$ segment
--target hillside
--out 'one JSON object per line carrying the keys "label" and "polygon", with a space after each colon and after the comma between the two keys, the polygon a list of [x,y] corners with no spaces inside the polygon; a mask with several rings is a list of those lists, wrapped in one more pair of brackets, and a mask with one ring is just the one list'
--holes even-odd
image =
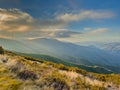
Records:
{"label": "hillside", "polygon": [[[111,69],[103,68],[105,67],[95,66],[89,66],[80,64],[76,64],[71,62],[67,62],[66,60],[62,60],[58,58],[46,55],[35,54],[21,53],[16,53],[23,56],[29,56],[40,59],[44,59],[44,60],[56,63],[61,64],[68,66],[74,67],[72,66],[77,67],[83,69],[89,72],[101,73],[106,74],[115,73],[119,73],[119,72]],[[118,68],[118,67],[117,66],[117,68]]]}
{"label": "hillside", "polygon": [[4,53],[1,53],[0,56],[0,90],[41,90],[88,90],[86,89],[95,90],[119,90],[120,88],[120,75],[118,74],[104,74],[90,73],[78,68],[65,66],[61,64],[57,64],[43,60],[44,59],[36,59],[26,56],[20,56],[11,52],[7,51],[4,51]]}
{"label": "hillside", "polygon": [[93,46],[85,46],[77,45],[72,43],[64,42],[59,41],[55,39],[41,38],[40,39],[28,40],[19,41],[6,39],[0,39],[0,44],[8,50],[18,52],[24,53],[41,54],[48,55],[53,57],[56,56],[54,57],[61,59],[66,61],[64,62],[68,62],[76,64],[90,65],[91,67],[91,65],[104,66],[102,67],[107,66],[114,66],[112,67],[120,66],[120,61],[118,56],[114,55],[113,55],[110,53],[100,49]]}
{"label": "hillside", "polygon": [[[80,64],[89,65],[99,65],[103,66],[108,65],[115,66],[119,66],[120,62],[119,58],[116,57],[118,56],[111,55],[111,54],[93,46],[84,46],[78,45],[71,43],[59,41],[54,39],[40,38],[41,39],[37,39],[31,40],[25,43],[31,42],[29,43],[33,43],[39,47],[36,48],[42,49],[40,48],[45,48],[44,52],[46,52],[42,54],[44,54],[49,55],[54,57],[55,56],[60,59],[65,60],[69,62]],[[39,52],[41,53],[43,52]]]}

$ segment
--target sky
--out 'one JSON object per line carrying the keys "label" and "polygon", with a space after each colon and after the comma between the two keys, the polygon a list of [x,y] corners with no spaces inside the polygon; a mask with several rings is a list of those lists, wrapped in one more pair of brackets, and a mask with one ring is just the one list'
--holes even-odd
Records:
{"label": "sky", "polygon": [[51,38],[69,42],[109,42],[119,42],[120,40],[120,9],[119,11],[120,5],[120,0],[0,0],[0,38],[14,39],[21,40],[26,40],[44,38]]}

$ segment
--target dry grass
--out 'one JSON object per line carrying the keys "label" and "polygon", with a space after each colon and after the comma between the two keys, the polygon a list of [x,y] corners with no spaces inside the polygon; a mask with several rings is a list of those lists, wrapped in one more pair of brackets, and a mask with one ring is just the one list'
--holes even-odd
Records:
{"label": "dry grass", "polygon": [[[56,64],[49,62],[40,61],[40,62],[32,58],[26,58],[24,57],[11,54],[7,55],[7,54],[5,55],[0,55],[0,90],[19,90],[17,89],[24,90],[88,90],[102,90],[111,89],[115,88],[115,90],[119,90],[120,89],[118,86],[120,85],[119,82],[117,86],[114,85],[117,85],[112,82],[108,82],[109,78],[104,77],[108,80],[104,81],[102,80],[99,74],[94,74],[88,73],[84,71],[77,68],[70,68],[60,64]],[[112,77],[119,77],[120,79],[120,76],[113,75]]]}

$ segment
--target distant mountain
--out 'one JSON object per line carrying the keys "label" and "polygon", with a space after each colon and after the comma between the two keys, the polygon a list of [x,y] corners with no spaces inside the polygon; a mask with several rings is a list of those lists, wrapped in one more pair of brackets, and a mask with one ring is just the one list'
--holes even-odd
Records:
{"label": "distant mountain", "polygon": [[46,55],[34,54],[20,53],[15,52],[19,55],[26,56],[34,57],[33,58],[41,59],[52,62],[56,63],[61,64],[72,67],[77,67],[85,70],[89,72],[100,73],[108,74],[113,73],[120,73],[120,72],[116,70],[112,70],[110,66],[110,69],[102,67],[96,66],[90,66],[78,64],[75,64],[71,62],[67,62],[66,60],[62,60],[58,58]]}
{"label": "distant mountain", "polygon": [[116,56],[110,55],[112,54],[107,53],[104,51],[100,49],[93,46],[83,46],[72,44],[74,43],[63,42],[53,39],[49,39],[44,38],[40,39],[35,39],[30,41],[30,42],[34,42],[33,43],[38,45],[42,48],[43,48],[47,49],[48,53],[45,53],[45,54],[53,56],[55,56],[64,60],[64,59],[70,62],[77,63],[77,64],[81,63],[79,64],[94,65],[120,65],[120,61],[118,57],[116,60]]}
{"label": "distant mountain", "polygon": [[21,41],[6,39],[0,39],[0,45],[4,47],[9,50],[17,52],[27,53],[38,54],[43,54],[48,55],[59,58],[68,62],[71,62],[75,64],[82,64],[91,66],[92,65],[96,65],[107,66],[105,65],[114,66],[118,66],[120,65],[120,61],[119,58],[115,58],[117,57],[113,55],[108,53],[103,50],[100,49],[93,46],[82,46],[71,43],[66,42],[62,42],[54,39],[40,38],[42,39],[37,39],[31,40]]}
{"label": "distant mountain", "polygon": [[6,49],[13,51],[22,52],[26,52],[26,53],[30,52],[34,52],[34,50],[32,50],[31,46],[27,45],[26,46],[23,42],[15,40],[9,39],[0,38],[0,46],[2,46]]}
{"label": "distant mountain", "polygon": [[112,54],[119,55],[120,57],[120,42],[115,42],[111,43],[108,43],[101,46],[102,49],[106,51],[111,53]]}

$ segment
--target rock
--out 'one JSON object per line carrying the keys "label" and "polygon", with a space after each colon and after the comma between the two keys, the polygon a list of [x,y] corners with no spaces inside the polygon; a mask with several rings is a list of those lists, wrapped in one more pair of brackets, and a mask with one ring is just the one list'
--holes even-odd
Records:
{"label": "rock", "polygon": [[3,50],[2,46],[0,46],[0,54],[4,54],[4,48]]}

